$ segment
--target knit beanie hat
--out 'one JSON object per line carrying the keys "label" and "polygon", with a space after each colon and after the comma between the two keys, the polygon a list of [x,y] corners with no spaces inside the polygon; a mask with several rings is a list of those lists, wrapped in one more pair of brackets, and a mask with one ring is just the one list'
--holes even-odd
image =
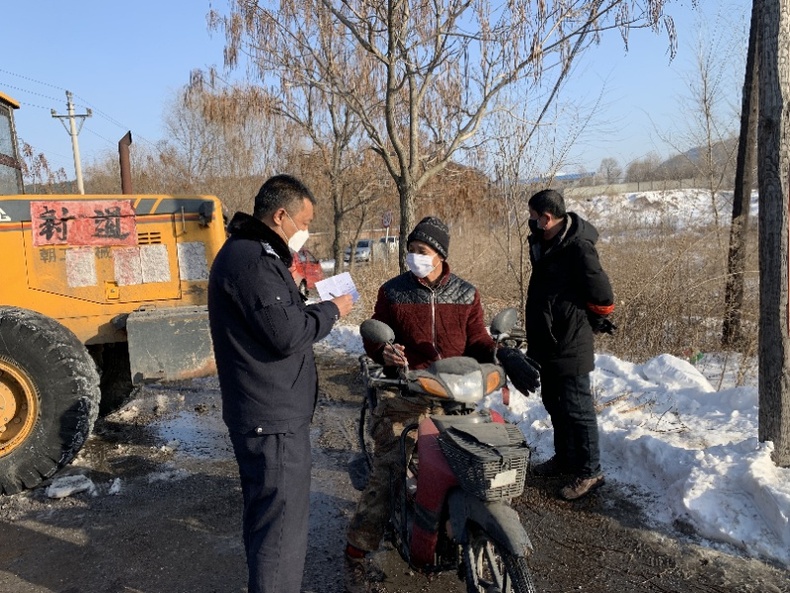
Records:
{"label": "knit beanie hat", "polygon": [[444,258],[447,258],[449,246],[449,234],[448,227],[438,218],[429,216],[424,218],[417,224],[412,232],[407,236],[407,245],[414,240],[421,241],[427,244],[431,247]]}

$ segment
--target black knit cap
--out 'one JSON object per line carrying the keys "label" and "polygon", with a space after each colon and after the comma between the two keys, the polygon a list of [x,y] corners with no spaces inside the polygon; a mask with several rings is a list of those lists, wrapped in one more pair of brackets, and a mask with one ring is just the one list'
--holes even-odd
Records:
{"label": "black knit cap", "polygon": [[449,234],[448,227],[438,218],[429,216],[424,218],[417,224],[412,232],[407,236],[407,244],[414,240],[421,241],[427,244],[431,247],[446,260],[449,247]]}

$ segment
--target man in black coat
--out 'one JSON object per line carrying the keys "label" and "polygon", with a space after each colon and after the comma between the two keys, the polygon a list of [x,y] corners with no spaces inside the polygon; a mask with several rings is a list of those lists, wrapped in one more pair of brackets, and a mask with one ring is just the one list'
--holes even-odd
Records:
{"label": "man in black coat", "polygon": [[266,180],[255,198],[253,216],[238,211],[228,225],[229,237],[214,260],[209,279],[208,298],[209,320],[222,397],[223,413],[239,468],[243,498],[243,536],[249,572],[248,593],[300,593],[307,543],[311,460],[309,429],[318,394],[317,374],[312,345],[329,334],[335,322],[352,309],[351,295],[305,306],[289,270],[294,253],[304,244],[313,215],[315,199],[307,187],[291,176],[279,175]]}
{"label": "man in black coat", "polygon": [[579,498],[605,483],[600,461],[598,428],[589,375],[594,367],[593,333],[612,333],[615,327],[607,317],[614,310],[612,289],[608,278],[601,266],[595,246],[599,234],[591,224],[572,212],[566,212],[563,196],[555,190],[542,190],[529,199],[530,229],[529,243],[532,272],[528,288],[526,308],[527,354],[541,364],[541,397],[553,423],[555,454],[551,459],[533,468],[533,474],[545,476],[571,475],[573,479],[558,492],[563,499],[570,500]]}

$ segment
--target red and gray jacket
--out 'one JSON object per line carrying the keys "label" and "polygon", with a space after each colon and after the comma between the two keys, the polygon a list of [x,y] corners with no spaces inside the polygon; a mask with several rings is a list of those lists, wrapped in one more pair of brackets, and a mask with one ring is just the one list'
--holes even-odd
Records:
{"label": "red and gray jacket", "polygon": [[[372,317],[389,325],[395,331],[395,342],[404,346],[410,369],[423,369],[437,359],[458,356],[469,356],[481,362],[493,362],[495,344],[487,330],[479,294],[474,286],[450,272],[449,265],[444,261],[442,274],[434,287],[430,287],[410,272],[406,272],[384,283],[380,288]],[[383,363],[381,344],[366,343],[364,345],[368,355],[379,363]]]}

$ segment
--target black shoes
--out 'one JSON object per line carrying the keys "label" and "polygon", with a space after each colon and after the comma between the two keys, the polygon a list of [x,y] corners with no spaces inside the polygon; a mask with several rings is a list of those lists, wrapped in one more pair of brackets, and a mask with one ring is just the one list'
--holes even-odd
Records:
{"label": "black shoes", "polygon": [[370,589],[367,578],[367,566],[368,560],[364,558],[358,559],[352,559],[347,556],[345,559],[344,582],[344,593],[369,593]]}
{"label": "black shoes", "polygon": [[375,593],[381,590],[376,583],[384,580],[386,576],[373,562],[369,555],[365,551],[355,547],[350,544],[347,544],[345,555],[344,584],[344,593]]}

